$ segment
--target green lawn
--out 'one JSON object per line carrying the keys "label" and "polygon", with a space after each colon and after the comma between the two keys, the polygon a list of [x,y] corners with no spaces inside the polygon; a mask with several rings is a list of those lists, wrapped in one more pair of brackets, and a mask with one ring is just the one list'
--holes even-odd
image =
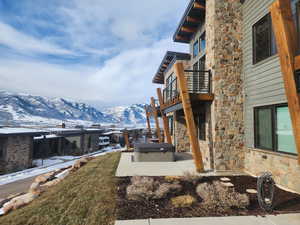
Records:
{"label": "green lawn", "polygon": [[6,216],[0,217],[0,224],[3,225],[86,225],[107,225],[114,224],[115,219],[116,179],[114,176],[120,157],[120,153],[114,153],[99,157],[93,160],[76,172],[68,177],[62,182],[50,189],[31,204],[25,207],[12,212]]}

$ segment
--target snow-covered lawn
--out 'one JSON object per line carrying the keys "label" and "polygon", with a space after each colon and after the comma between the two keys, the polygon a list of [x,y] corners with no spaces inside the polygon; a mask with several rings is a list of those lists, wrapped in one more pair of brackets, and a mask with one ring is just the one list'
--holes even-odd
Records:
{"label": "snow-covered lawn", "polygon": [[49,158],[44,160],[44,164],[42,166],[41,164],[41,160],[34,160],[34,161],[37,165],[37,167],[9,174],[7,174],[0,176],[0,185],[2,185],[14,182],[20,180],[40,175],[49,172],[68,167],[73,165],[76,160],[85,156],[99,156],[104,155],[111,152],[115,152],[123,150],[125,150],[121,148],[117,149],[113,149],[112,147],[108,147],[98,151],[85,155],[74,157],[76,156],[58,156]]}

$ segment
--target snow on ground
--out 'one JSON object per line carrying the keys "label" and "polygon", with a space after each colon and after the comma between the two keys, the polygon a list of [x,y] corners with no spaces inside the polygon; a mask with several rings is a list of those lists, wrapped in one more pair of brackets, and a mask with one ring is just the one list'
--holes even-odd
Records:
{"label": "snow on ground", "polygon": [[[46,163],[42,166],[40,166],[33,168],[9,174],[7,174],[0,176],[0,185],[2,185],[14,182],[20,180],[25,179],[36,176],[53,171],[71,166],[72,166],[77,159],[87,156],[99,156],[104,155],[108,153],[120,151],[125,149],[120,148],[116,149],[115,149],[111,147],[107,147],[99,151],[84,155],[76,157],[72,156],[63,156],[53,157],[49,159],[45,160],[47,164]],[[55,161],[56,159],[56,161],[55,165],[51,163]]]}
{"label": "snow on ground", "polygon": [[38,167],[45,166],[49,166],[54,165],[59,163],[63,163],[65,161],[58,159],[51,158],[47,159],[39,159],[33,160],[33,165]]}

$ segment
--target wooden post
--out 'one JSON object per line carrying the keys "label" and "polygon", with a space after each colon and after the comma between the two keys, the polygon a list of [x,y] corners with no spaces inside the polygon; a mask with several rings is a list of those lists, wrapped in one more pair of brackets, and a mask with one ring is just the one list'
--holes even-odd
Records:
{"label": "wooden post", "polygon": [[126,148],[128,151],[130,149],[129,136],[128,132],[126,131],[124,131],[123,134],[125,142]]}
{"label": "wooden post", "polygon": [[158,113],[156,108],[155,105],[155,100],[152,96],[151,98],[151,104],[153,112],[153,115],[155,120],[156,126],[157,136],[159,140],[159,143],[162,143],[163,142],[160,129],[158,117]]}
{"label": "wooden post", "polygon": [[178,80],[179,88],[182,101],[183,108],[185,116],[189,138],[192,150],[194,160],[197,172],[203,172],[204,170],[203,162],[199,144],[197,136],[197,132],[193,113],[190,98],[188,91],[186,78],[185,77],[183,64],[181,62],[177,62],[174,66],[176,75]]}
{"label": "wooden post", "polygon": [[[164,128],[164,133],[167,140],[168,145],[169,144],[172,144],[172,141],[170,133],[169,128],[168,120],[166,116],[163,112],[161,108],[160,107],[160,111],[162,116]],[[159,101],[160,106],[164,105],[163,104],[163,99],[162,95],[161,90],[160,88],[157,88],[157,93]]]}
{"label": "wooden post", "polygon": [[276,38],[277,46],[280,59],[281,68],[284,84],[286,96],[288,101],[288,105],[291,119],[296,146],[298,153],[298,162],[300,165],[300,103],[297,91],[295,79],[295,65],[294,67],[295,59],[295,54],[297,43],[296,39],[297,35],[296,28],[293,19],[290,1],[284,0],[277,0],[272,4],[270,8],[273,26],[274,33]]}
{"label": "wooden post", "polygon": [[150,120],[149,116],[150,118],[149,114],[148,109],[149,108],[145,107],[146,116],[147,126],[149,136],[152,136],[151,127]]}

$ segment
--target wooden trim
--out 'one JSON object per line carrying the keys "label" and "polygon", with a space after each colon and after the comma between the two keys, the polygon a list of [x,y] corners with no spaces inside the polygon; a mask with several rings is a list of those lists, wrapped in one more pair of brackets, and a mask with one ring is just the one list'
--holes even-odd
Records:
{"label": "wooden trim", "polygon": [[157,109],[155,105],[155,101],[154,97],[151,97],[151,104],[153,112],[154,119],[155,119],[156,126],[157,138],[159,139],[159,143],[162,143],[163,142],[162,138],[161,133],[159,122]]}
{"label": "wooden trim", "polygon": [[204,167],[198,139],[197,136],[197,132],[193,113],[191,105],[190,95],[189,95],[187,87],[187,82],[185,77],[183,63],[179,62],[176,62],[174,66],[176,76],[177,76],[179,86],[180,94],[182,101],[188,133],[193,155],[194,161],[196,168],[197,172],[202,172],[204,171]]}
{"label": "wooden trim", "polygon": [[[167,140],[168,145],[169,144],[172,144],[172,141],[170,133],[169,128],[168,120],[166,116],[163,112],[161,107],[160,108],[160,111],[162,116],[164,128],[164,133]],[[162,93],[160,88],[157,88],[157,93],[159,101],[159,105],[160,103],[160,107],[162,105],[163,101],[163,98]]]}
{"label": "wooden trim", "polygon": [[145,107],[146,117],[147,127],[148,131],[148,135],[152,137],[151,126],[150,121],[150,117],[148,112],[147,111],[147,107]]}
{"label": "wooden trim", "polygon": [[178,36],[177,34],[176,39],[182,41],[189,42],[189,39],[187,38],[185,38],[179,35]]}
{"label": "wooden trim", "polygon": [[126,131],[124,132],[123,133],[124,138],[125,142],[126,148],[128,151],[130,149],[129,136],[128,132]]}
{"label": "wooden trim", "polygon": [[205,6],[197,2],[195,2],[193,6],[193,8],[198,9],[204,9],[205,11]]}
{"label": "wooden trim", "polygon": [[282,0],[277,0],[271,5],[270,9],[273,23],[273,28],[276,39],[280,61],[286,96],[288,101],[288,105],[292,123],[296,146],[298,153],[298,162],[300,165],[300,104],[296,86],[295,76],[294,75],[295,69],[294,65],[295,55],[296,37],[294,37],[297,32],[293,20],[290,1]]}
{"label": "wooden trim", "polygon": [[185,27],[183,27],[182,26],[181,31],[189,33],[196,33],[197,31],[197,29]]}
{"label": "wooden trim", "polygon": [[187,16],[186,21],[189,22],[196,23],[200,23],[201,21],[201,20],[194,18],[190,16]]}

